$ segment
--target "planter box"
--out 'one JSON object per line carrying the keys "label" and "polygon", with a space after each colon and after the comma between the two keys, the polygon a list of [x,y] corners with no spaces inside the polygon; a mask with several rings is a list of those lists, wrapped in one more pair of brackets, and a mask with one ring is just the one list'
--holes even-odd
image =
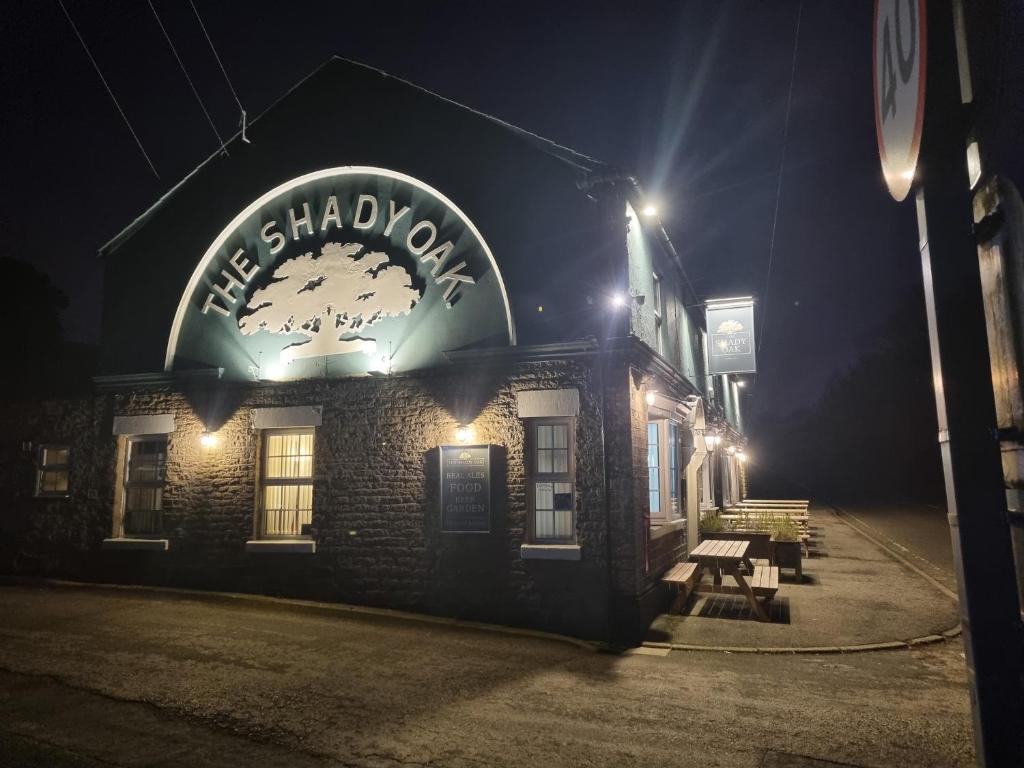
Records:
{"label": "planter box", "polygon": [[772,550],[772,555],[771,559],[773,564],[781,568],[794,568],[798,580],[802,580],[802,560],[801,543],[798,541],[773,541],[770,542]]}
{"label": "planter box", "polygon": [[720,540],[724,539],[745,540],[751,542],[746,554],[752,559],[772,559],[771,537],[769,533],[740,531],[705,532],[701,531],[701,540]]}

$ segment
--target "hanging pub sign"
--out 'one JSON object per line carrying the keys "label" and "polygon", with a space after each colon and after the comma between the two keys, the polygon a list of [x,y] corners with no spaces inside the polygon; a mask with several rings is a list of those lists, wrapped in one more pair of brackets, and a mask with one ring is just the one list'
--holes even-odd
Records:
{"label": "hanging pub sign", "polygon": [[490,531],[491,504],[490,459],[490,445],[462,446],[447,445],[440,447],[441,509],[441,531],[453,533],[486,533]]}
{"label": "hanging pub sign", "polygon": [[749,297],[731,299],[709,300],[706,304],[706,320],[709,343],[708,347],[709,375],[748,373],[756,373],[756,357],[754,327],[754,300]]}
{"label": "hanging pub sign", "polygon": [[508,298],[494,256],[476,227],[452,201],[420,180],[388,169],[365,167],[338,167],[316,171],[285,182],[261,195],[225,226],[200,259],[178,305],[167,348],[165,369],[220,367],[229,379],[285,380],[406,371],[440,363],[446,350],[470,346],[516,344]]}

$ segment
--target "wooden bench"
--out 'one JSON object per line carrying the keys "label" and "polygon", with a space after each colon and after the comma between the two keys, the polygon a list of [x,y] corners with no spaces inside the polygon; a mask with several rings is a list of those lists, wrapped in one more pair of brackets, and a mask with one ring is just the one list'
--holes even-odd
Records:
{"label": "wooden bench", "polygon": [[662,581],[667,583],[677,590],[677,596],[669,612],[676,612],[682,605],[686,598],[700,579],[701,575],[698,571],[698,565],[694,562],[681,562],[674,566],[662,576]]}
{"label": "wooden bench", "polygon": [[769,600],[774,597],[779,588],[779,568],[775,566],[756,564],[750,582],[751,589],[755,596],[767,598]]}

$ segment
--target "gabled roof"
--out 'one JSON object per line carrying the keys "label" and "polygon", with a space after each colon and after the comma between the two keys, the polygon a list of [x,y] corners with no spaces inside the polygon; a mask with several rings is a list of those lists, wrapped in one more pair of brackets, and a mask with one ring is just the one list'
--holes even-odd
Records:
{"label": "gabled roof", "polygon": [[[287,98],[325,70],[335,66],[356,67],[379,75],[405,87],[411,88],[477,116],[505,130],[540,151],[574,168],[584,176],[594,173],[605,174],[615,171],[608,164],[487,114],[471,108],[407,81],[370,66],[338,56],[332,56],[329,60],[301,80],[249,123],[253,125],[272,112]],[[186,186],[195,175],[223,154],[224,149],[218,149],[162,196],[138,217],[99,249],[99,255],[103,256],[113,252],[129,239]],[[241,131],[237,131],[224,145],[225,150],[241,141]]]}

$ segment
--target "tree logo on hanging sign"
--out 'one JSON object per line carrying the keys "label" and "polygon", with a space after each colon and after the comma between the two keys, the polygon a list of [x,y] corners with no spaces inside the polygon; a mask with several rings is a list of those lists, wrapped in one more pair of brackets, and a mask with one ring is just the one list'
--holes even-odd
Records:
{"label": "tree logo on hanging sign", "polygon": [[876,0],[874,24],[873,59],[876,134],[884,179],[893,198],[898,201],[903,200],[913,184],[919,151],[924,109],[926,73],[926,27],[925,0]]}

